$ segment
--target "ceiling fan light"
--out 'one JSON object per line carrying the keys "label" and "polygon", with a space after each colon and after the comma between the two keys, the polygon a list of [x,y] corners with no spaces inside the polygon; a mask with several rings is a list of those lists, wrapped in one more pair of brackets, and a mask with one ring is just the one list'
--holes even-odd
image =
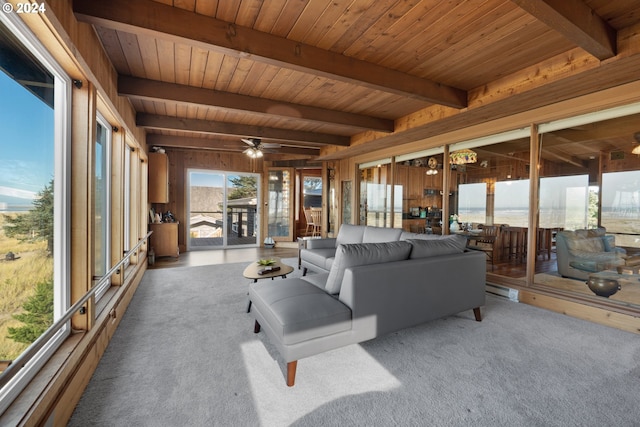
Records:
{"label": "ceiling fan light", "polygon": [[255,149],[255,157],[260,158],[264,157],[263,156],[263,152],[261,150],[257,149]]}
{"label": "ceiling fan light", "polygon": [[640,155],[640,144],[636,145],[632,150],[631,153],[634,154]]}

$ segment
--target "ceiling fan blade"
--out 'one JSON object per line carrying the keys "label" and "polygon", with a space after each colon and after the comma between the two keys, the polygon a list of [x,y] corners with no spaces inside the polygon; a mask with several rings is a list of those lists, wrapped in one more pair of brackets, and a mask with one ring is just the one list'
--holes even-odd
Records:
{"label": "ceiling fan blade", "polygon": [[250,138],[241,138],[241,141],[252,147],[254,147],[257,145],[254,139]]}
{"label": "ceiling fan blade", "polygon": [[261,143],[260,146],[264,148],[281,148],[281,144],[277,143]]}

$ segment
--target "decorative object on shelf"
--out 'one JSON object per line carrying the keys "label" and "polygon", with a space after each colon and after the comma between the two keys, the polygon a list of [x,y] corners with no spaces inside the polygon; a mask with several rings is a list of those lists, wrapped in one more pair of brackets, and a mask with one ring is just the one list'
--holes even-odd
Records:
{"label": "decorative object on shelf", "polygon": [[428,164],[429,168],[426,172],[427,175],[433,175],[438,174],[438,169],[437,171],[438,164],[437,160],[435,157],[431,157],[430,159],[429,157]]}
{"label": "decorative object on shelf", "polygon": [[461,150],[454,151],[450,153],[450,163],[454,165],[462,165],[470,163],[477,163],[477,153],[469,149],[463,149]]}
{"label": "decorative object on shelf", "polygon": [[459,224],[458,221],[458,215],[456,214],[452,214],[454,215],[450,215],[450,226],[449,228],[451,232],[455,232],[460,230]]}
{"label": "decorative object on shelf", "polygon": [[264,241],[264,244],[265,248],[274,248],[275,246],[275,242],[272,237],[266,237]]}

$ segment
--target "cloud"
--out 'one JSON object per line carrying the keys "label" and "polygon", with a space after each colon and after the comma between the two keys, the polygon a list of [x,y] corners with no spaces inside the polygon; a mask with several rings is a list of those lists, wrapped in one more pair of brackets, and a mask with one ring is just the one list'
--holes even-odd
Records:
{"label": "cloud", "polygon": [[35,192],[8,187],[0,186],[0,195],[18,198],[33,200],[37,198],[37,193]]}

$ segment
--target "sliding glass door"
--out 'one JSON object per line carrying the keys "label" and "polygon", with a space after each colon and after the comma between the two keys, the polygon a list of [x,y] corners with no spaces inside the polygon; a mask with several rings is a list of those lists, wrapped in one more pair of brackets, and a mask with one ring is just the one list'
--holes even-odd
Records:
{"label": "sliding glass door", "polygon": [[259,223],[257,214],[259,178],[257,174],[240,174],[224,172],[196,170],[188,170],[189,235],[188,244],[189,250],[224,248],[236,246],[255,246],[258,241],[258,227]]}

